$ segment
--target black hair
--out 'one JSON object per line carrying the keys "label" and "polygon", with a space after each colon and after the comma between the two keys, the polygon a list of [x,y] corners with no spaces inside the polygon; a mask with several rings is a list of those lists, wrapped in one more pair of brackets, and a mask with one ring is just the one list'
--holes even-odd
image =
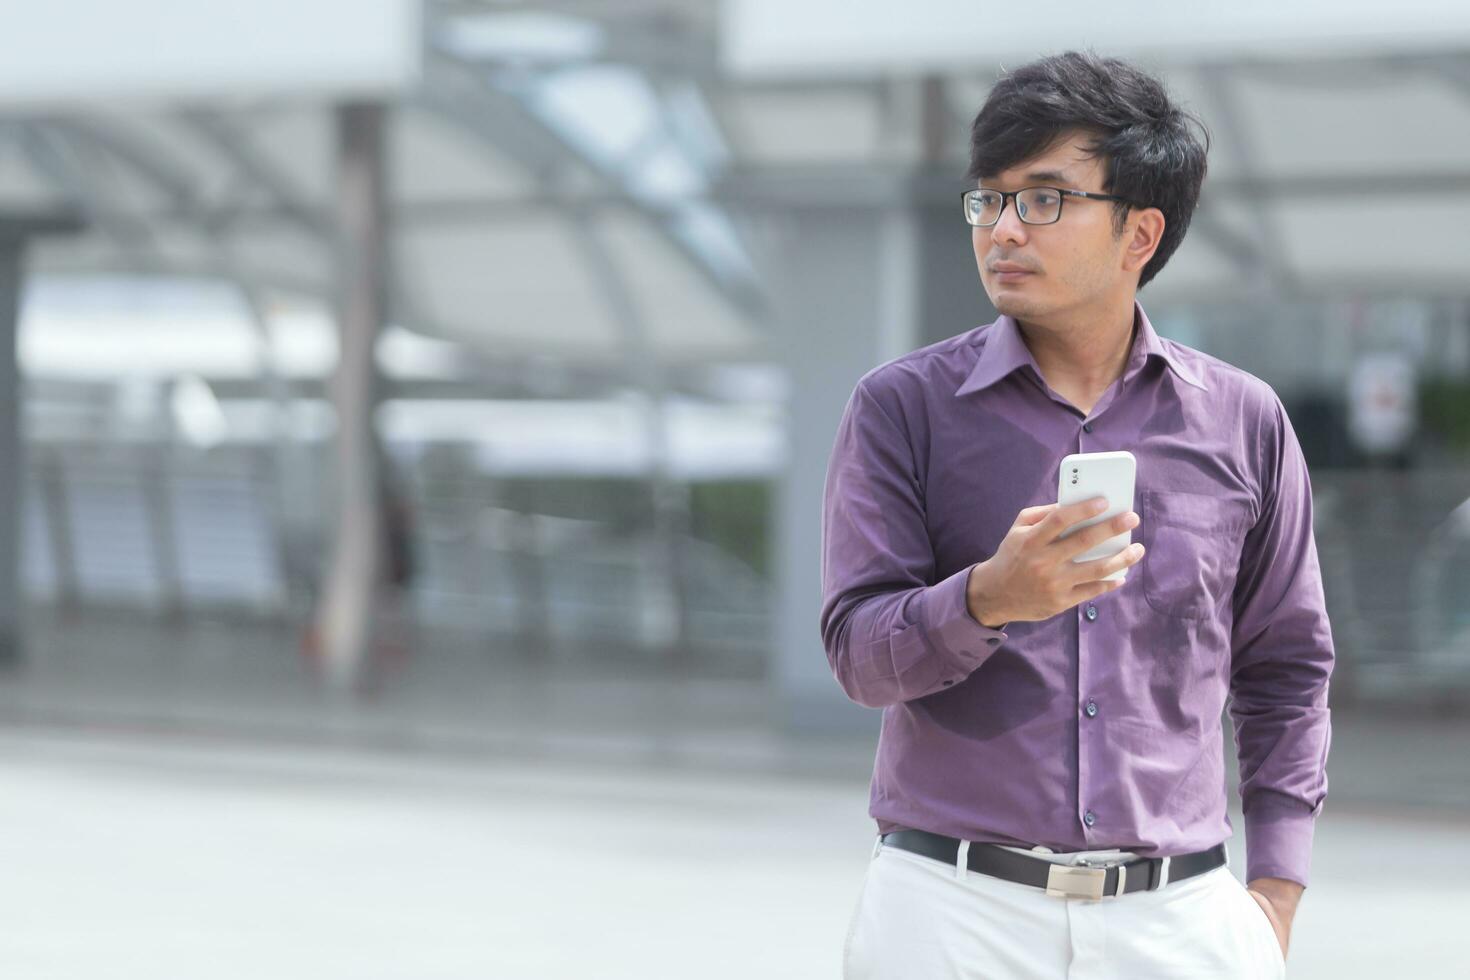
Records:
{"label": "black hair", "polygon": [[[1103,191],[1123,197],[1137,206],[1159,208],[1166,222],[1161,241],[1139,276],[1140,289],[1159,272],[1183,240],[1206,174],[1210,134],[1200,119],[1172,102],[1161,81],[1130,63],[1089,52],[1069,51],[1039,59],[1004,74],[987,96],[972,125],[969,179],[973,184],[1041,155],[1063,136],[1078,131],[1088,135],[1087,153],[1105,158]],[[1114,231],[1121,235],[1128,214],[1128,204],[1114,202]],[[1204,137],[1201,143],[1190,126],[1196,124]]]}

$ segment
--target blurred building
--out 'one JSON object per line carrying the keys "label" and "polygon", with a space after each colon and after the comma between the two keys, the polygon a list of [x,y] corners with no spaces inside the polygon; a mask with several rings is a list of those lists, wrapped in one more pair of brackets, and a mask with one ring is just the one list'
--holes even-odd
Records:
{"label": "blurred building", "polygon": [[[834,729],[873,723],[833,685],[816,630],[820,486],[837,419],[856,378],[880,361],[991,320],[959,209],[968,122],[1001,69],[1036,52],[1025,24],[982,25],[969,4],[932,2],[929,19],[895,8],[714,0],[252,3],[107,5],[60,0],[10,17],[0,49],[0,225],[51,216],[71,233],[13,239],[26,276],[0,291],[17,316],[12,402],[24,451],[6,471],[18,510],[0,557],[19,568],[10,618],[128,614],[165,625],[217,617],[284,625],[349,679],[365,669],[380,638],[437,635],[496,659],[575,665],[614,656],[630,670],[759,679],[771,693],[776,727]],[[1337,696],[1410,700],[1470,697],[1470,533],[1463,515],[1470,488],[1470,20],[1450,5],[1311,4],[1315,18],[1221,9],[1207,25],[1122,19],[1112,36],[1071,3],[1046,15],[1048,51],[1088,43],[1153,65],[1212,129],[1210,176],[1188,240],[1141,298],[1161,332],[1261,375],[1283,396],[1313,467],[1322,558],[1342,661]],[[174,24],[165,44],[147,24]]]}

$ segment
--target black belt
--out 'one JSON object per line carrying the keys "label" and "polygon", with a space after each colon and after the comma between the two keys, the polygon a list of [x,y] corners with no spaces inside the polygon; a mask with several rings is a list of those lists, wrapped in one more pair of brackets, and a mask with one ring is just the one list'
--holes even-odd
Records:
{"label": "black belt", "polygon": [[[1028,856],[988,843],[972,842],[967,855],[968,868],[973,871],[1044,889],[1051,896],[1097,899],[1150,890],[1212,870],[1226,863],[1227,856],[1224,842],[1202,851],[1159,858],[1139,858],[1123,862],[1095,859],[1084,865],[1066,865]],[[961,840],[925,831],[905,829],[882,835],[880,839],[884,846],[893,846],[944,862],[952,866],[956,865]]]}

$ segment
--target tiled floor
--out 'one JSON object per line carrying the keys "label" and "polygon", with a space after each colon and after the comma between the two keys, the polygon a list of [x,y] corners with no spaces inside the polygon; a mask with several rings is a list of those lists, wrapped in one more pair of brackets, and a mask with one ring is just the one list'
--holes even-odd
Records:
{"label": "tiled floor", "polygon": [[[0,893],[0,976],[31,978],[309,978],[313,980],[448,980],[452,978],[836,978],[842,936],[872,844],[862,781],[535,762],[445,760],[416,753],[274,746],[96,731],[0,734],[0,779],[6,787],[6,833],[0,840],[6,884]],[[1293,978],[1459,977],[1470,851],[1465,823],[1359,815],[1344,806],[1319,826],[1313,883],[1298,914],[1290,965]]]}
{"label": "tiled floor", "polygon": [[[673,679],[623,665],[547,671],[450,648],[424,653],[367,702],[342,701],[313,688],[286,640],[235,626],[171,631],[139,623],[80,623],[38,634],[29,668],[0,680],[0,773],[7,833],[0,837],[0,977],[51,978],[405,978],[836,978],[843,934],[871,848],[873,825],[865,814],[872,733],[816,740],[769,731],[760,685],[730,680]],[[1318,828],[1312,883],[1297,919],[1290,963],[1291,977],[1460,977],[1459,937],[1470,903],[1470,724],[1421,717],[1387,718],[1335,712],[1330,799]],[[1230,842],[1236,874],[1243,873],[1243,841]]]}

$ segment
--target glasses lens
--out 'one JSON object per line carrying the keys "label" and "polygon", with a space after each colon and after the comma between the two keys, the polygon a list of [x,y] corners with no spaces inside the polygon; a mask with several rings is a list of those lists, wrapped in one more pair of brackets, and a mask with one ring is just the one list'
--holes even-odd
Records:
{"label": "glasses lens", "polygon": [[1017,196],[1017,209],[1022,220],[1028,223],[1037,224],[1051,223],[1057,220],[1060,212],[1061,196],[1055,189],[1039,187],[1023,189]]}
{"label": "glasses lens", "polygon": [[965,197],[966,219],[973,225],[990,225],[998,219],[1003,200],[1002,195],[996,192],[984,190],[969,191]]}

